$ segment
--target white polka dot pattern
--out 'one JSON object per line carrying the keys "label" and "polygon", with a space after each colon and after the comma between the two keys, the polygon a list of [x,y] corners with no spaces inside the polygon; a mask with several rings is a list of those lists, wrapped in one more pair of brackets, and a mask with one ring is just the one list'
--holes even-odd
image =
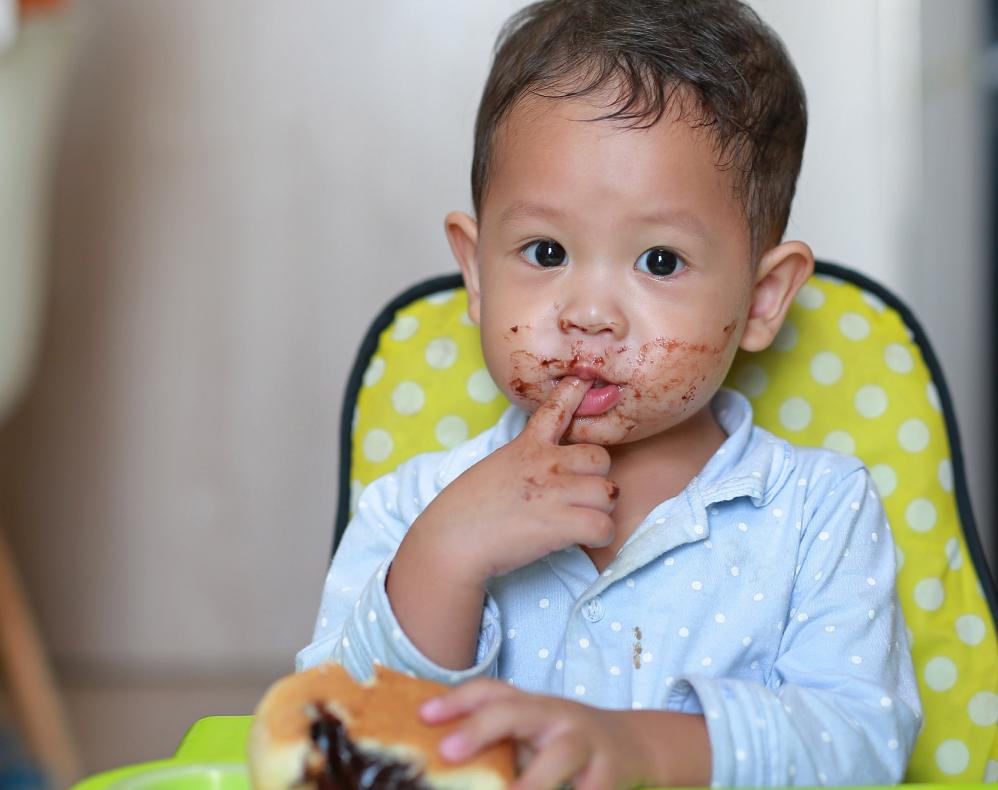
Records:
{"label": "white polka dot pattern", "polygon": [[458,347],[455,341],[448,337],[443,337],[432,340],[427,346],[425,352],[425,358],[428,365],[432,368],[439,370],[445,369],[451,367],[457,359],[458,353]]}
{"label": "white polka dot pattern", "polygon": [[476,371],[468,378],[467,385],[467,389],[468,393],[474,401],[485,404],[493,401],[499,395],[499,391],[486,369],[483,368]]}
{"label": "white polka dot pattern", "polygon": [[424,450],[452,449],[493,424],[507,405],[485,368],[478,343],[478,328],[466,318],[467,301],[463,288],[432,295],[399,310],[395,322],[381,334],[379,346],[362,377],[354,420],[355,451],[353,476],[364,484],[396,468],[403,461]]}
{"label": "white polka dot pattern", "polygon": [[441,418],[437,423],[435,429],[435,435],[440,445],[446,449],[450,449],[458,445],[467,440],[469,433],[467,422],[463,418],[453,415],[449,415]]}
{"label": "white polka dot pattern", "polygon": [[737,358],[727,381],[750,397],[758,424],[797,443],[821,446],[865,461],[887,513],[896,547],[899,594],[912,635],[912,650],[926,709],[926,723],[907,774],[907,781],[980,781],[988,764],[998,780],[998,728],[977,723],[990,721],[992,701],[998,693],[998,651],[993,624],[965,546],[954,496],[954,474],[939,393],[908,330],[897,313],[875,295],[827,278],[813,278],[799,293],[773,346],[765,352]]}
{"label": "white polka dot pattern", "polygon": [[[885,508],[896,545],[899,595],[912,633],[913,656],[926,707],[926,722],[907,777],[909,781],[978,781],[989,772],[998,780],[998,751],[989,721],[998,687],[995,631],[959,529],[954,496],[954,476],[938,392],[897,313],[876,296],[826,278],[814,278],[800,291],[770,350],[737,357],[726,384],[744,392],[752,402],[758,424],[797,443],[824,447],[860,458],[867,464]],[[387,328],[364,375],[355,417],[351,499],[355,508],[361,488],[418,452],[453,448],[493,424],[508,405],[483,366],[476,327],[467,317],[463,290],[436,295],[400,310],[393,325]],[[685,578],[688,592],[705,597],[716,592],[714,577]],[[752,584],[754,569],[720,565],[729,582]],[[597,626],[629,638],[632,625],[608,619]],[[727,622],[707,617],[710,628],[727,629],[738,623],[730,612],[717,611]],[[750,587],[745,593],[750,606],[767,606],[763,591]],[[681,573],[683,564],[670,555],[658,566],[668,573]],[[554,660],[554,645],[535,645],[532,660],[540,662],[542,649]],[[800,614],[815,620],[814,612],[797,612],[781,628],[798,627]],[[744,650],[755,645],[736,632],[730,635]],[[630,671],[629,657],[612,665],[620,674]],[[841,633],[830,623],[820,626],[829,639]],[[559,660],[550,665],[567,674],[571,666]],[[879,529],[865,539],[882,541],[885,529]],[[718,658],[702,654],[692,658],[698,664]],[[566,691],[583,685],[566,676]],[[749,525],[738,525],[738,534],[751,534]],[[791,516],[786,527],[801,529]],[[638,657],[641,661],[652,654],[647,648]],[[691,622],[683,630],[702,627]]]}

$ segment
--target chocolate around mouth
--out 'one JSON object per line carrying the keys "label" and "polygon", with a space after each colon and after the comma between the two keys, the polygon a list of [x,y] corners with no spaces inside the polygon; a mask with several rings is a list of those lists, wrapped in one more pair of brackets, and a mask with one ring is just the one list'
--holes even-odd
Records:
{"label": "chocolate around mouth", "polygon": [[[593,382],[591,389],[596,390],[608,386],[616,386],[620,389],[621,385],[606,380],[601,378],[586,378],[582,380]],[[554,379],[555,387],[559,384],[565,376],[559,376]],[[565,375],[576,375],[571,373]]]}
{"label": "chocolate around mouth", "polygon": [[320,790],[429,790],[429,786],[422,780],[422,772],[414,766],[392,761],[383,760],[362,751],[351,741],[341,721],[317,702],[318,719],[311,724],[310,733],[314,749],[318,751],[323,759],[318,767],[309,766],[303,779],[306,785],[312,783]]}

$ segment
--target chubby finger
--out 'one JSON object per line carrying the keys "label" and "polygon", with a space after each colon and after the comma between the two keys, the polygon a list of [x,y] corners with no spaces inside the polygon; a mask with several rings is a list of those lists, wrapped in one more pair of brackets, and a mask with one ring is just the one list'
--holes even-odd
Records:
{"label": "chubby finger", "polygon": [[469,713],[486,704],[515,696],[522,693],[504,681],[486,678],[467,682],[452,690],[428,700],[421,705],[419,712],[422,719],[429,724],[441,723]]}
{"label": "chubby finger", "polygon": [[605,476],[610,473],[611,459],[609,453],[603,446],[591,444],[566,445],[560,449],[557,465],[559,471],[580,474],[593,474]]}
{"label": "chubby finger", "polygon": [[567,497],[572,505],[592,508],[607,513],[612,512],[616,504],[620,491],[619,487],[613,482],[602,477],[592,475],[575,477],[566,488]]}
{"label": "chubby finger", "polygon": [[546,482],[542,493],[553,502],[567,506],[589,507],[608,513],[614,510],[621,489],[612,481],[597,475],[573,475],[552,478]]}
{"label": "chubby finger", "polygon": [[571,530],[572,542],[591,548],[603,548],[612,544],[616,531],[616,526],[611,516],[607,513],[592,508],[582,507],[573,507],[571,517],[572,521]]}
{"label": "chubby finger", "polygon": [[549,790],[569,783],[587,767],[591,754],[591,750],[586,742],[578,733],[567,732],[553,738],[539,750],[516,781],[510,786],[508,790]]}
{"label": "chubby finger", "polygon": [[585,381],[573,376],[566,376],[557,385],[548,397],[533,414],[524,429],[524,433],[555,444],[559,443],[567,430],[575,413],[586,393],[594,383],[591,379]]}
{"label": "chubby finger", "polygon": [[508,698],[493,701],[476,709],[462,722],[457,730],[441,741],[439,750],[442,757],[449,761],[459,762],[468,759],[483,749],[508,737],[518,741],[529,741],[538,735],[546,724],[545,716],[539,715],[537,706],[529,699]]}

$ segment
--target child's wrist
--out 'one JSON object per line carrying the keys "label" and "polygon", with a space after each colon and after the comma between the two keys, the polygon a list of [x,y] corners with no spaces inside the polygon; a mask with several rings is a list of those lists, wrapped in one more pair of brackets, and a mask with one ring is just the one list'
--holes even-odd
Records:
{"label": "child's wrist", "polygon": [[483,591],[488,577],[487,571],[479,569],[479,564],[475,562],[474,553],[463,550],[461,546],[455,546],[451,540],[444,540],[441,533],[425,512],[415,521],[405,537],[396,556],[403,554],[403,548],[407,554],[406,561],[414,563],[426,573],[432,574],[437,581],[445,580],[448,584],[457,586],[462,589],[477,592]]}
{"label": "child's wrist", "polygon": [[632,742],[638,744],[642,755],[643,782],[653,785],[692,787],[705,787],[711,782],[711,748],[703,716],[662,711],[626,711],[619,711],[625,721],[624,728],[629,731]]}

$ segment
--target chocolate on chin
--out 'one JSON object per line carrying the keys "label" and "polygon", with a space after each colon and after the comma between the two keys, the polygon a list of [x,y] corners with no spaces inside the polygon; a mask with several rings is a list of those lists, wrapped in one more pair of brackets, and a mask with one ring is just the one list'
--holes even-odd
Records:
{"label": "chocolate on chin", "polygon": [[248,745],[250,772],[254,790],[287,790],[294,787],[316,790],[493,790],[507,787],[515,775],[515,754],[512,742],[503,742],[480,752],[471,762],[447,763],[438,754],[438,743],[459,726],[458,720],[439,725],[425,725],[418,715],[419,705],[450,687],[377,666],[374,678],[365,683],[357,683],[341,665],[329,661],[310,670],[285,676],[270,686],[257,707]]}

